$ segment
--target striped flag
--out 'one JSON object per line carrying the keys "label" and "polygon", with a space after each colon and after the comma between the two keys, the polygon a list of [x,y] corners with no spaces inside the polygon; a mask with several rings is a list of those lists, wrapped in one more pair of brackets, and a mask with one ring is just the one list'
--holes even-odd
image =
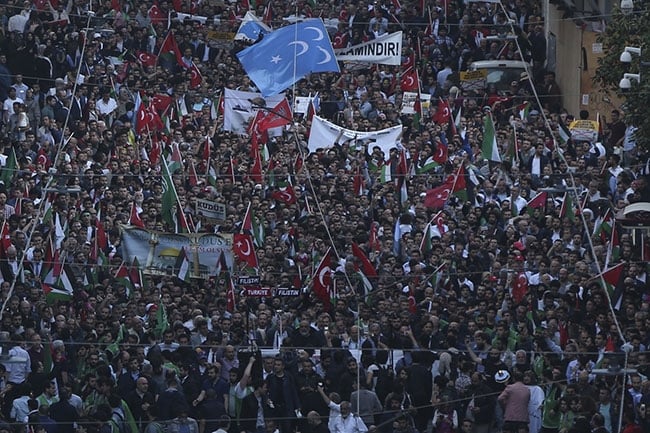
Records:
{"label": "striped flag", "polygon": [[568,218],[573,224],[576,220],[576,216],[573,204],[573,200],[570,194],[567,192],[564,197],[560,211],[560,216],[559,214],[560,219]]}
{"label": "striped flag", "polygon": [[564,123],[562,120],[559,120],[558,127],[558,132],[561,144],[566,144],[571,138],[571,133],[569,129]]}
{"label": "striped flag", "polygon": [[623,272],[623,263],[622,263],[603,272],[600,276],[605,285],[606,290],[611,304],[614,309],[618,310],[620,309],[623,295],[623,279],[625,274]]}

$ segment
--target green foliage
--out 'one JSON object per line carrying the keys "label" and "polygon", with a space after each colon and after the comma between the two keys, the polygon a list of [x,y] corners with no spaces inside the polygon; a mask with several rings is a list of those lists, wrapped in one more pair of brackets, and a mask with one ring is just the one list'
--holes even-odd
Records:
{"label": "green foliage", "polygon": [[[607,25],[606,30],[598,36],[597,41],[603,44],[603,51],[605,55],[599,59],[594,80],[608,93],[614,93],[620,96],[625,102],[622,108],[624,112],[626,125],[633,124],[639,128],[636,134],[636,139],[639,146],[650,150],[650,117],[648,113],[650,105],[650,67],[646,66],[642,67],[641,62],[650,62],[650,7],[643,5],[643,9],[637,9],[630,15],[623,15],[618,7],[613,10],[611,20]],[[624,73],[641,73],[641,84],[632,80],[632,89],[623,93],[619,87],[619,83]],[[641,47],[641,58],[633,54],[632,62],[627,64],[620,62],[620,55],[626,46]]]}

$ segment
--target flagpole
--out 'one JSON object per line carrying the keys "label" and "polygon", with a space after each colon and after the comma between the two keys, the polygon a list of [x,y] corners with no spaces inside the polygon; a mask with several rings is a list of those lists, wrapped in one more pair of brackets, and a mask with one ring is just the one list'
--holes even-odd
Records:
{"label": "flagpole", "polygon": [[514,143],[513,146],[514,156],[513,160],[517,162],[519,162],[518,151],[517,129],[515,125],[513,125],[513,126]]}

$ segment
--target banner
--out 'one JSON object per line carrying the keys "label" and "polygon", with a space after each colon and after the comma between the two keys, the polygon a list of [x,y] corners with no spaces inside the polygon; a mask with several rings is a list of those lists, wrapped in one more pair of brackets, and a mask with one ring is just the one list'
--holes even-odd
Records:
{"label": "banner", "polygon": [[[285,98],[284,94],[275,95],[265,98],[260,93],[231,90],[225,87],[224,92],[224,130],[240,134],[247,134],[248,125],[259,109],[272,109],[280,103]],[[282,132],[282,128],[277,128],[269,129],[269,136],[279,136]]]}
{"label": "banner", "polygon": [[400,65],[402,52],[402,32],[400,31],[395,33],[385,34],[373,40],[347,48],[334,49],[337,61],[348,61],[394,65]]}
{"label": "banner", "polygon": [[216,275],[220,257],[223,252],[228,267],[232,269],[233,264],[232,243],[232,237],[206,233],[196,234],[173,234],[146,230],[129,226],[121,226],[121,238],[124,251],[124,260],[131,264],[136,256],[142,267],[143,273],[150,275],[178,275],[181,264],[179,258],[182,249],[190,263],[189,273],[191,278],[208,278]]}
{"label": "banner", "polygon": [[314,152],[319,148],[327,148],[333,145],[341,132],[343,132],[341,140],[348,140],[355,139],[360,142],[366,142],[368,146],[368,153],[371,154],[373,146],[378,146],[387,156],[390,149],[395,147],[402,131],[402,125],[398,125],[393,127],[377,131],[357,131],[346,129],[315,115],[313,118],[308,144],[308,148],[310,152]]}
{"label": "banner", "polygon": [[197,216],[202,216],[210,220],[217,221],[224,221],[226,217],[226,208],[225,204],[215,202],[211,200],[199,199],[197,197],[196,202],[196,208],[195,206]]}
{"label": "banner", "polygon": [[305,114],[308,112],[309,106],[310,101],[314,100],[316,96],[296,96],[294,102],[293,112],[297,114]]}
{"label": "banner", "polygon": [[461,87],[464,91],[477,90],[483,90],[486,88],[487,78],[487,70],[483,69],[481,69],[474,71],[460,71],[460,83]]}
{"label": "banner", "polygon": [[[415,102],[417,97],[417,93],[413,92],[404,92],[403,96],[401,114],[415,114]],[[422,117],[427,117],[429,112],[431,94],[420,94],[420,100],[422,112]]]}
{"label": "banner", "polygon": [[587,141],[592,143],[598,140],[599,123],[595,121],[587,120],[575,120],[570,123],[569,128],[571,133],[571,137],[574,141]]}

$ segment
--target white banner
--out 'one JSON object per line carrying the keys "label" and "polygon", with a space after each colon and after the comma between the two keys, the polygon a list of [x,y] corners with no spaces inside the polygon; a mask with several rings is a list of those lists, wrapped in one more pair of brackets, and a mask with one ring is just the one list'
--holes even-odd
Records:
{"label": "white banner", "polygon": [[226,205],[222,203],[215,202],[211,200],[200,199],[196,198],[196,214],[199,216],[203,216],[208,219],[218,221],[224,221],[226,217]]}
{"label": "white banner", "polygon": [[401,65],[402,39],[402,32],[400,31],[395,33],[385,34],[376,39],[347,48],[334,49],[337,61],[349,61],[381,64],[394,65]]}
{"label": "white banner", "polygon": [[[240,134],[247,134],[247,128],[250,122],[260,108],[272,109],[280,103],[285,98],[284,94],[280,94],[264,98],[261,93],[232,90],[226,88],[224,91],[224,130],[234,132]],[[269,131],[269,136],[276,136],[282,134],[282,128],[274,128]],[[274,131],[279,129],[279,134]]]}
{"label": "white banner", "polygon": [[[406,114],[415,114],[415,102],[417,97],[417,93],[411,92],[404,92],[403,95],[402,106],[401,113]],[[422,116],[427,116],[429,111],[430,106],[430,102],[431,94],[420,94],[420,100],[422,112]]]}
{"label": "white banner", "polygon": [[313,117],[308,144],[309,151],[314,152],[319,148],[327,148],[332,147],[340,133],[344,132],[339,141],[340,142],[356,138],[359,142],[368,142],[368,154],[372,153],[372,148],[377,145],[387,156],[390,149],[395,147],[402,131],[402,125],[398,125],[393,127],[377,131],[369,131],[371,132],[349,130],[334,124],[318,116]]}

